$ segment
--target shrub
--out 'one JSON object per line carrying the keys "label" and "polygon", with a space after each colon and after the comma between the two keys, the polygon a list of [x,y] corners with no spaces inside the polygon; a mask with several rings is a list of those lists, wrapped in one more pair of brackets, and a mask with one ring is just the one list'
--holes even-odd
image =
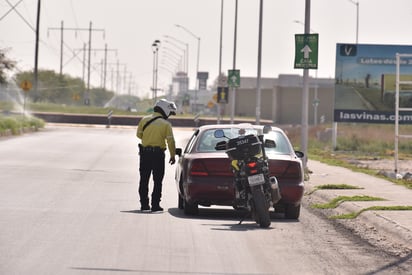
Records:
{"label": "shrub", "polygon": [[0,133],[1,135],[5,134],[9,131],[10,131],[12,135],[19,135],[22,131],[24,128],[28,128],[32,129],[36,131],[41,128],[45,127],[45,123],[43,120],[33,117],[10,116],[4,116],[0,115]]}

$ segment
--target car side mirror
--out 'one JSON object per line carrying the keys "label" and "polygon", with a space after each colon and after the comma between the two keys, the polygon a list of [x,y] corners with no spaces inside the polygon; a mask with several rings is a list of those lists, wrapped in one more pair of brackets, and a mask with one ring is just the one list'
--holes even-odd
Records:
{"label": "car side mirror", "polygon": [[182,154],[182,149],[180,148],[176,148],[175,150],[175,154],[179,156],[180,158]]}
{"label": "car side mirror", "polygon": [[300,151],[295,151],[296,156],[301,159],[305,158],[304,157],[304,153]]}

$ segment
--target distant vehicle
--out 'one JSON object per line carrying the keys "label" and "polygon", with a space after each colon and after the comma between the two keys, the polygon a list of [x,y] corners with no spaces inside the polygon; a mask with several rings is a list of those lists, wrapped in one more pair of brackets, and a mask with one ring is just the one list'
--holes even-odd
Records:
{"label": "distant vehicle", "polygon": [[284,214],[286,219],[299,219],[301,204],[304,191],[304,174],[302,161],[303,153],[294,150],[287,136],[280,128],[274,127],[268,132],[263,132],[263,126],[248,124],[217,124],[201,126],[195,130],[183,151],[178,153],[180,157],[176,169],[175,179],[178,192],[178,208],[184,210],[185,215],[197,215],[199,206],[207,206],[218,205],[235,207],[236,194],[234,186],[234,178],[231,168],[231,161],[225,151],[219,151],[215,149],[216,144],[221,141],[228,140],[224,137],[218,138],[213,135],[217,129],[222,129],[229,138],[237,137],[240,129],[245,129],[246,134],[263,134],[264,140],[269,139],[274,141],[276,145],[265,148],[269,163],[270,175],[277,177],[281,198],[273,207],[275,212]]}

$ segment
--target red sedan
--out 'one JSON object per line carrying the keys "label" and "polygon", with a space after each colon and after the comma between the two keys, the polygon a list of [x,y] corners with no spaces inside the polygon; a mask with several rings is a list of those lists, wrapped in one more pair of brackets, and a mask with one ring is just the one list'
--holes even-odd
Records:
{"label": "red sedan", "polygon": [[214,137],[215,129],[224,129],[225,133],[231,134],[230,138],[237,136],[240,129],[245,129],[247,133],[263,134],[265,139],[273,140],[277,146],[265,148],[269,163],[270,175],[276,177],[278,181],[282,198],[273,206],[276,213],[284,213],[286,219],[297,219],[300,214],[301,201],[304,193],[304,176],[302,160],[303,153],[294,150],[287,136],[280,128],[272,127],[270,131],[263,131],[263,126],[247,124],[219,124],[202,126],[195,130],[179,158],[175,177],[178,194],[178,207],[188,215],[198,215],[198,207],[215,205],[234,206],[235,192],[230,160],[225,152],[215,150],[216,143],[225,139]]}

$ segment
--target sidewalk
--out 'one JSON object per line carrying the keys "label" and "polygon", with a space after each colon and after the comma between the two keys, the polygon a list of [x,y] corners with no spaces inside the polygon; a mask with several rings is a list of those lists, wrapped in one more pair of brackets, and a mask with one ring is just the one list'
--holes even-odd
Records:
{"label": "sidewalk", "polygon": [[[309,160],[308,165],[309,169],[313,172],[310,176],[310,180],[305,185],[305,193],[310,193],[309,200],[313,203],[326,203],[339,196],[353,196],[360,195],[376,197],[386,199],[383,201],[365,201],[343,202],[336,208],[332,210],[332,215],[337,215],[360,211],[361,210],[373,206],[412,206],[412,190],[405,187],[397,185],[389,181],[358,172],[354,172],[345,168],[327,165],[317,161]],[[356,218],[350,221],[366,226],[365,230],[376,230],[378,233],[412,251],[412,211],[408,210],[402,211],[391,211],[387,210],[383,211],[368,210],[363,212]],[[316,185],[317,186],[327,184],[344,184],[351,185],[364,189],[326,190],[315,190]]]}

